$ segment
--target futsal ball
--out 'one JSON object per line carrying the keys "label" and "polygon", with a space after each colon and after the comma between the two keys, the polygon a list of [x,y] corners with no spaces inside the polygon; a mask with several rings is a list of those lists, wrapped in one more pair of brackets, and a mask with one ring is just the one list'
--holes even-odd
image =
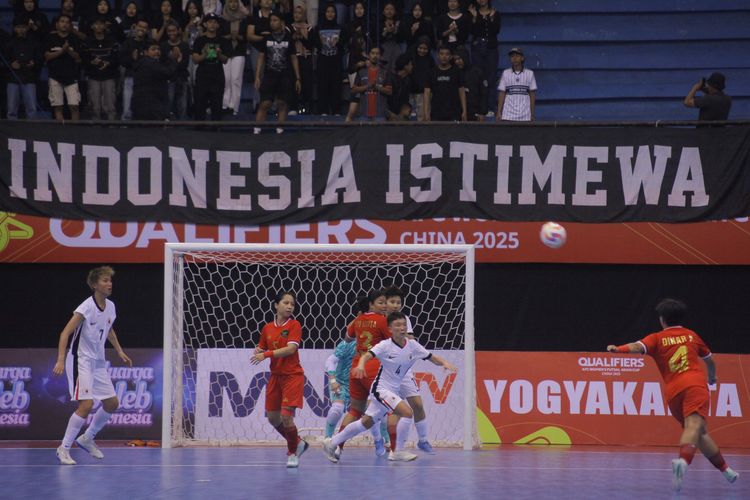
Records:
{"label": "futsal ball", "polygon": [[551,248],[556,249],[561,247],[565,244],[567,236],[565,228],[561,225],[554,222],[547,222],[541,226],[540,237],[543,244]]}

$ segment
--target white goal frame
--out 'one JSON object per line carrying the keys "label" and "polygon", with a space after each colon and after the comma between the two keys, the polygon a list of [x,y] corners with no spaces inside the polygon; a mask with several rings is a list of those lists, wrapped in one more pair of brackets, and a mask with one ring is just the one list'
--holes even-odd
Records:
{"label": "white goal frame", "polygon": [[463,406],[464,417],[463,428],[463,450],[472,450],[478,446],[476,411],[476,375],[474,321],[474,270],[475,258],[473,245],[402,244],[254,244],[232,243],[165,243],[164,266],[163,381],[162,422],[162,448],[173,448],[172,436],[173,426],[182,426],[183,392],[182,377],[173,377],[173,349],[182,350],[183,340],[181,334],[173,338],[172,332],[175,321],[181,325],[182,309],[173,307],[175,299],[175,279],[181,278],[175,275],[174,256],[175,252],[195,252],[204,251],[227,252],[301,252],[324,253],[328,252],[345,253],[421,253],[434,252],[463,254],[466,268],[464,298],[464,320],[463,344],[464,349]]}

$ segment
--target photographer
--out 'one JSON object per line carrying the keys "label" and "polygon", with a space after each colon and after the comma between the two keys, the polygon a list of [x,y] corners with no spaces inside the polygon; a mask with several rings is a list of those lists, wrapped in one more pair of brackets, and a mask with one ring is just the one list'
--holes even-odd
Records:
{"label": "photographer", "polygon": [[[715,72],[707,79],[702,79],[692,87],[690,91],[684,100],[685,107],[699,108],[699,121],[727,120],[731,106],[731,97],[727,95],[723,92],[725,87],[725,76],[721,73]],[[700,91],[706,94],[697,98],[695,94]]]}

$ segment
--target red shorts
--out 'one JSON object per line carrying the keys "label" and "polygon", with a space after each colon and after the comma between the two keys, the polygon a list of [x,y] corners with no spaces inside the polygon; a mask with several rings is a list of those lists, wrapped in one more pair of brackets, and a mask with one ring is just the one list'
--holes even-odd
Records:
{"label": "red shorts", "polygon": [[289,407],[302,408],[303,404],[305,380],[304,374],[282,375],[278,375],[272,374],[266,388],[266,394],[265,407],[266,411],[280,411],[282,407]]}
{"label": "red shorts", "polygon": [[380,362],[374,358],[365,365],[365,377],[360,379],[350,376],[350,400],[355,400],[366,401],[369,397],[369,392],[380,367]]}
{"label": "red shorts", "polygon": [[705,386],[691,386],[682,391],[669,401],[668,406],[673,416],[683,425],[685,417],[690,415],[696,413],[702,416],[704,420],[708,418],[710,403],[709,389]]}

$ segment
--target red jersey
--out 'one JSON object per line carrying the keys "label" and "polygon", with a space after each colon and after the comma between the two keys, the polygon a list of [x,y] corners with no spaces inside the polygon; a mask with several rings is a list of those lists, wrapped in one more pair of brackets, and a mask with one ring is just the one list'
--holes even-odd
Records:
{"label": "red jersey", "polygon": [[355,359],[352,366],[356,366],[356,362],[358,359],[381,341],[391,337],[385,316],[373,312],[369,312],[358,315],[349,325],[347,329],[347,336],[355,338],[357,343]]}
{"label": "red jersey", "polygon": [[680,326],[673,326],[656,333],[651,334],[639,341],[644,346],[646,353],[653,357],[661,373],[665,383],[667,400],[670,400],[686,388],[693,386],[700,386],[705,387],[707,383],[707,373],[700,358],[704,359],[712,355],[710,350],[699,336],[695,332]]}
{"label": "red jersey", "polygon": [[[289,344],[295,344],[299,347],[301,343],[302,332],[301,325],[298,321],[290,318],[286,320],[283,324],[279,325],[274,321],[266,324],[262,329],[259,347],[265,350],[274,350],[285,347]],[[299,350],[290,356],[279,358],[271,358],[271,373],[277,375],[282,375],[303,374],[304,372],[299,360]]]}

